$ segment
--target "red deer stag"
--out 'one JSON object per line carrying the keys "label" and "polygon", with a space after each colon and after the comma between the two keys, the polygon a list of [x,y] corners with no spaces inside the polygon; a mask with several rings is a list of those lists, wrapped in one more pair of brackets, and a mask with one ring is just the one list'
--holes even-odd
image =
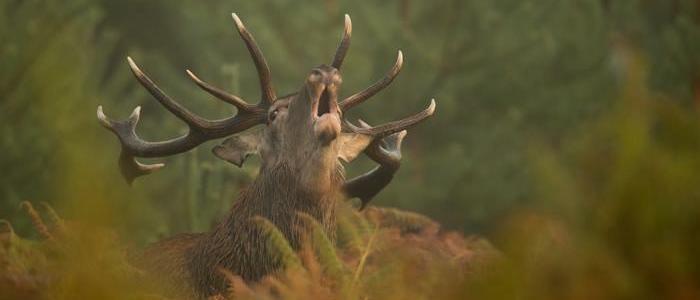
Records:
{"label": "red deer stag", "polygon": [[[341,83],[340,69],[350,44],[351,20],[345,15],[345,29],[331,65],[324,64],[312,69],[298,92],[279,98],[272,85],[269,67],[258,45],[238,17],[232,14],[238,31],[253,59],[259,78],[262,99],[254,105],[203,81],[188,70],[188,75],[200,88],[237,108],[237,115],[221,120],[208,120],[194,114],[170,98],[128,57],[128,62],[136,78],[161,105],[189,126],[188,134],[166,141],[150,142],[142,140],[134,131],[140,116],[140,107],[136,108],[127,120],[118,121],[107,118],[99,106],[97,116],[102,125],[114,133],[122,144],[119,165],[123,175],[130,184],[138,176],[149,174],[161,168],[164,164],[142,164],[134,158],[163,157],[185,152],[209,140],[229,137],[213,149],[214,155],[240,167],[248,155],[259,154],[262,162],[258,176],[240,196],[223,220],[209,232],[178,235],[151,245],[143,254],[149,270],[189,283],[196,295],[202,297],[218,293],[227,287],[218,269],[225,268],[249,280],[256,280],[280,268],[280,261],[265,240],[263,230],[250,218],[258,216],[268,219],[280,230],[294,248],[298,248],[305,231],[299,212],[313,216],[331,236],[335,227],[335,204],[340,197],[360,198],[362,207],[390,182],[400,163],[400,146],[407,129],[432,115],[436,106],[433,99],[425,110],[403,119],[371,127],[362,121],[356,126],[343,119],[343,113],[376,94],[392,82],[402,67],[403,59],[400,50],[395,64],[385,77],[364,90],[338,101],[338,93]],[[344,180],[344,170],[340,160],[351,162],[361,151],[380,165],[370,172],[350,180]],[[234,135],[259,124],[263,125],[262,130]]]}

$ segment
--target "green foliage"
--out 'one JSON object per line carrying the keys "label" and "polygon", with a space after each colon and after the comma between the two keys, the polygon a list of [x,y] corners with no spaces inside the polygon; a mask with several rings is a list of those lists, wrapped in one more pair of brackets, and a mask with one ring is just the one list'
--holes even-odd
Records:
{"label": "green foliage", "polygon": [[257,216],[252,219],[261,229],[269,245],[268,247],[274,251],[279,253],[281,262],[285,267],[292,268],[299,266],[300,263],[291,246],[286,239],[283,234],[273,223],[266,219],[258,216]]}
{"label": "green foliage", "polygon": [[505,256],[511,259],[493,266],[492,272],[465,287],[465,293],[481,299],[511,297],[546,299],[599,299],[622,298],[653,299],[692,299],[700,295],[697,284],[700,266],[697,254],[700,246],[694,234],[700,225],[698,217],[698,183],[700,179],[700,122],[695,111],[689,111],[677,103],[655,99],[644,86],[644,67],[632,55],[630,68],[633,72],[614,110],[599,121],[585,127],[578,139],[567,142],[563,151],[556,151],[543,145],[533,148],[534,169],[539,179],[539,199],[537,207],[514,214],[502,225],[498,237]]}
{"label": "green foliage", "polygon": [[[79,140],[66,139],[67,134],[79,128],[89,129],[90,119],[87,114],[79,113],[84,106],[80,102],[96,96],[103,62],[96,53],[104,43],[94,44],[90,36],[94,33],[94,26],[99,18],[97,12],[82,1],[74,1],[67,5],[50,5],[41,1],[3,1],[0,10],[3,43],[0,47],[0,95],[2,99],[0,106],[3,115],[0,119],[0,146],[3,156],[0,160],[0,169],[7,170],[0,179],[0,209],[5,217],[17,211],[20,201],[29,198],[51,199],[51,194],[58,190],[56,178],[62,176],[62,168],[68,168],[68,160],[75,157],[75,150],[87,146]],[[85,49],[80,53],[75,49]]]}
{"label": "green foliage", "polygon": [[311,226],[311,239],[310,243],[314,246],[320,264],[325,267],[328,273],[332,276],[331,278],[340,284],[344,284],[346,279],[345,269],[341,261],[336,252],[335,247],[322,227],[316,219],[307,214],[298,213],[302,220],[307,223],[306,226]]}

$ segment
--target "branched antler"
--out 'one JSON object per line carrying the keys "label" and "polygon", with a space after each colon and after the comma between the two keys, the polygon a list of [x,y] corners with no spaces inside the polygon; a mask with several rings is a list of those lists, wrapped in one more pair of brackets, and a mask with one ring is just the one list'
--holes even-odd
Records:
{"label": "branched antler", "polygon": [[[436,108],[435,100],[432,98],[427,108],[418,113],[399,120],[376,126],[371,126],[359,119],[359,126],[354,125],[346,120],[343,120],[343,131],[365,135],[371,137],[371,144],[363,151],[366,155],[380,165],[367,173],[347,181],[343,186],[344,193],[351,198],[358,197],[361,201],[361,210],[365,207],[369,201],[391,182],[393,176],[400,166],[401,152],[401,144],[407,133],[406,129],[432,116]],[[367,88],[348,97],[338,103],[342,111],[346,111],[370,98],[391,84],[401,70],[403,63],[403,54],[399,49],[395,64],[384,77]],[[335,68],[340,68],[348,49],[350,42],[351,24],[349,18],[346,14],[345,32],[337,51],[332,64]]]}
{"label": "branched antler", "polygon": [[219,99],[235,106],[238,110],[237,114],[228,118],[219,120],[208,120],[194,114],[165,94],[136,64],[129,56],[128,61],[132,71],[136,78],[161,105],[188,125],[189,129],[187,134],[167,141],[155,142],[144,141],[134,132],[140,116],[140,107],[136,107],[128,119],[120,121],[112,120],[105,115],[101,105],[97,110],[97,116],[101,124],[112,132],[119,138],[122,148],[119,160],[120,169],[127,182],[131,183],[137,177],[151,173],[163,167],[163,163],[153,164],[143,164],[137,161],[135,157],[163,157],[185,152],[209,140],[225,137],[265,122],[266,111],[276,97],[271,81],[270,71],[266,61],[255,41],[236,14],[232,14],[233,18],[242,39],[244,40],[258,72],[261,88],[261,101],[256,105],[249,104],[238,96],[232,95],[201,80],[189,70],[186,71],[193,81],[201,88]]}

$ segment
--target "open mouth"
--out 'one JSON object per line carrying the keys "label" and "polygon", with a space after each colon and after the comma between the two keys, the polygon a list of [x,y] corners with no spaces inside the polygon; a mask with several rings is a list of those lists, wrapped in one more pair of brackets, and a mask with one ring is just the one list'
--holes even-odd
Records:
{"label": "open mouth", "polygon": [[313,104],[313,115],[316,119],[320,119],[326,115],[332,115],[338,113],[338,105],[336,102],[336,96],[335,91],[331,88],[324,88],[319,96],[317,101]]}
{"label": "open mouth", "polygon": [[318,118],[319,117],[320,117],[331,112],[331,98],[328,89],[324,89],[319,99],[319,101],[316,114]]}
{"label": "open mouth", "polygon": [[320,80],[310,80],[308,87],[309,100],[312,100],[311,118],[313,119],[313,131],[323,144],[327,145],[338,137],[341,130],[340,113],[337,101],[337,90],[336,85],[318,82]]}

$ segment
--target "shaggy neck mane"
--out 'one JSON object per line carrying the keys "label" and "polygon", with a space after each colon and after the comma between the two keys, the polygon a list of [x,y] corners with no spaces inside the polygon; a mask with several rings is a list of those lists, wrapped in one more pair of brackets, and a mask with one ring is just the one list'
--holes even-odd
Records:
{"label": "shaggy neck mane", "polygon": [[332,225],[335,216],[327,214],[333,211],[338,193],[344,178],[344,172],[341,165],[337,162],[336,171],[331,173],[330,184],[330,189],[310,186],[306,186],[299,181],[299,171],[295,171],[287,164],[280,164],[274,167],[262,169],[257,177],[246,190],[244,190],[228,214],[227,220],[244,221],[240,218],[248,218],[256,216],[264,217],[280,228],[289,226],[288,220],[296,218],[296,212],[302,212],[312,216],[325,226]]}
{"label": "shaggy neck mane", "polygon": [[257,216],[264,217],[274,224],[282,233],[294,249],[298,249],[305,236],[309,224],[298,216],[299,211],[315,218],[332,238],[335,230],[335,207],[341,185],[344,179],[342,166],[338,163],[330,178],[331,192],[322,188],[305,186],[299,181],[298,174],[288,164],[281,164],[271,168],[262,169],[260,174],[242,194],[226,216],[211,232],[206,234],[188,253],[190,259],[189,270],[191,278],[196,281],[195,288],[200,295],[206,295],[225,287],[225,282],[211,270],[220,268],[224,268],[236,274],[242,274],[245,280],[257,280],[279,269],[280,265],[278,250],[268,243],[263,229],[250,218]]}

